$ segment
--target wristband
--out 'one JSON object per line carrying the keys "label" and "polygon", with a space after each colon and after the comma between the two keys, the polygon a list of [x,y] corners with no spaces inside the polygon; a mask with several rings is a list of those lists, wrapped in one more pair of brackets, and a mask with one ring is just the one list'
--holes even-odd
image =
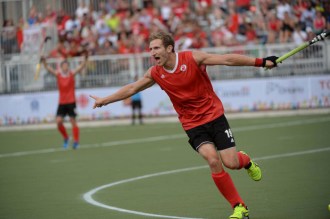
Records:
{"label": "wristband", "polygon": [[257,58],[256,57],[254,66],[257,67],[262,67],[263,65],[263,59],[261,58]]}

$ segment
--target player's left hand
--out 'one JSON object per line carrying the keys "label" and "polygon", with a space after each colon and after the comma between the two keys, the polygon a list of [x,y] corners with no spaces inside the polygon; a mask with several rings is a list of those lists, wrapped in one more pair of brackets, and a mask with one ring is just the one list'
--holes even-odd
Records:
{"label": "player's left hand", "polygon": [[263,64],[264,66],[262,67],[267,67],[265,68],[270,69],[274,67],[278,67],[277,66],[276,60],[280,57],[274,56],[268,56],[270,57],[263,58]]}
{"label": "player's left hand", "polygon": [[103,98],[98,97],[93,95],[90,95],[91,98],[95,100],[95,102],[93,106],[93,110],[94,109],[98,107],[99,108],[105,105],[107,105],[103,103]]}

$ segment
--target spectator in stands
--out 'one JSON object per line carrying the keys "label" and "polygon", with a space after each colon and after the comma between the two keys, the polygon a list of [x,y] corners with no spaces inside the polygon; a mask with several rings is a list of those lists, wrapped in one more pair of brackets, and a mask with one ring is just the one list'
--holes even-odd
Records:
{"label": "spectator in stands", "polygon": [[119,27],[120,29],[126,31],[124,32],[128,32],[131,31],[132,27],[133,20],[133,16],[134,14],[132,10],[126,10],[122,19],[121,20],[120,24],[119,22],[120,27]]}
{"label": "spectator in stands", "polygon": [[325,18],[320,11],[316,11],[316,16],[313,22],[313,28],[315,33],[318,34],[322,33],[326,28],[327,26],[326,20]]}
{"label": "spectator in stands", "polygon": [[176,16],[181,19],[181,18],[183,14],[187,9],[188,8],[190,7],[190,3],[189,1],[181,0],[177,0],[173,2],[172,2],[171,6],[172,10],[172,13]]}
{"label": "spectator in stands", "polygon": [[86,45],[86,49],[91,53],[89,54],[95,54],[97,47],[97,39],[98,41],[97,31],[95,27],[95,26],[88,24],[90,25],[83,26],[81,30],[81,34],[82,44]]}
{"label": "spectator in stands", "polygon": [[139,23],[142,23],[146,28],[150,28],[152,20],[152,17],[151,16],[145,8],[142,8],[139,14],[139,18],[138,19]]}
{"label": "spectator in stands", "polygon": [[70,19],[70,17],[66,14],[64,10],[60,10],[58,13],[56,20],[58,34],[60,38],[66,37],[65,36],[66,32],[65,29],[65,25],[66,21]]}
{"label": "spectator in stands", "polygon": [[277,6],[276,5],[277,17],[278,19],[283,20],[284,18],[285,12],[287,12],[291,17],[292,9],[290,5],[287,1],[288,0],[279,0],[279,2]]}
{"label": "spectator in stands", "polygon": [[18,46],[16,37],[17,30],[14,24],[12,19],[6,19],[8,20],[4,20],[3,27],[1,31],[1,46],[3,49],[4,54],[18,53]]}
{"label": "spectator in stands", "polygon": [[23,50],[22,49],[24,37],[23,39],[23,32],[26,25],[25,21],[24,21],[23,17],[21,17],[18,22],[16,35],[17,43],[19,51]]}
{"label": "spectator in stands", "polygon": [[246,39],[245,43],[248,44],[258,44],[258,41],[257,34],[253,25],[252,21],[249,20],[245,25],[246,29],[245,36],[246,34]]}
{"label": "spectator in stands", "polygon": [[298,45],[299,45],[305,42],[306,40],[307,42],[307,33],[302,29],[303,25],[300,21],[299,23],[296,24],[295,27],[293,34],[293,42]]}
{"label": "spectator in stands", "polygon": [[214,8],[213,12],[210,14],[208,18],[210,22],[210,30],[213,31],[218,28],[224,25],[224,16],[222,10],[219,8]]}
{"label": "spectator in stands", "polygon": [[111,41],[107,40],[104,40],[106,41],[101,45],[103,46],[99,46],[96,51],[96,55],[105,55],[116,54],[118,53],[117,49],[116,49]]}
{"label": "spectator in stands", "polygon": [[175,32],[180,24],[181,24],[181,19],[176,15],[172,12],[171,13],[169,19],[168,21],[167,19],[167,26],[169,30],[169,32],[174,33],[175,33]]}
{"label": "spectator in stands", "polygon": [[119,14],[114,11],[112,11],[106,15],[104,19],[105,23],[110,29],[113,32],[117,32],[120,25],[120,19]]}
{"label": "spectator in stands", "polygon": [[231,46],[236,44],[236,40],[232,32],[230,32],[226,25],[225,25],[218,28],[214,31],[212,33],[212,44],[217,47],[222,46]]}
{"label": "spectator in stands", "polygon": [[66,34],[71,33],[72,33],[76,30],[80,30],[81,28],[81,24],[80,20],[76,17],[77,16],[73,14],[73,15],[70,16],[70,17],[65,23],[64,27]]}
{"label": "spectator in stands", "polygon": [[256,10],[253,15],[252,18],[250,18],[252,21],[253,26],[257,36],[258,40],[254,42],[257,43],[266,44],[267,42],[268,33],[267,32],[267,23],[265,18],[261,12]]}
{"label": "spectator in stands", "polygon": [[99,18],[99,19],[96,23],[96,28],[98,36],[98,44],[101,45],[106,41],[109,36],[111,32],[110,28],[105,23],[104,18],[104,14],[103,16]]}
{"label": "spectator in stands", "polygon": [[299,21],[301,17],[301,16],[303,12],[304,11],[305,11],[308,5],[307,4],[305,0],[298,0],[294,3],[293,8],[293,12],[295,16]]}
{"label": "spectator in stands", "polygon": [[169,5],[169,0],[165,0],[161,2],[160,8],[162,20],[163,20],[166,25],[168,23],[166,22],[170,19],[171,13],[171,9],[172,11],[170,4]]}
{"label": "spectator in stands", "polygon": [[[81,30],[74,34],[76,38],[79,32],[82,44],[88,38],[88,47],[92,55],[97,48],[98,44],[102,45],[106,40],[110,40],[115,48],[119,47],[118,36],[121,31],[131,34],[135,40],[143,39],[139,35],[146,36],[150,32],[161,30],[172,32],[181,48],[199,48],[203,45],[228,46],[237,45],[236,39],[241,43],[251,43],[255,44],[262,43],[290,42],[296,20],[301,21],[302,28],[311,27],[317,34],[324,29],[330,29],[330,1],[321,0],[310,1],[302,0],[297,0],[292,3],[287,0],[274,1],[270,0],[258,0],[259,7],[255,7],[250,0],[203,0],[193,1],[175,0],[155,1],[147,0],[143,1],[139,0],[115,0],[99,1],[98,12],[91,6],[86,5],[84,0],[80,0],[79,6],[74,12],[77,18],[69,17],[62,8],[56,12],[47,4],[43,18],[38,13],[36,7],[32,6],[29,12],[29,17],[27,21],[30,25],[49,24],[56,22],[60,40],[71,40],[73,29]],[[193,31],[196,24],[200,30],[203,39],[192,39]],[[142,51],[143,45],[136,45],[132,51]],[[247,17],[252,20],[252,26],[246,21]],[[20,28],[20,35],[22,40],[23,32]],[[87,33],[93,33],[91,37],[87,37]],[[285,17],[287,12],[290,18]],[[273,15],[273,10],[278,17]],[[97,40],[94,42],[96,34]],[[128,51],[126,49],[120,51]]]}
{"label": "spectator in stands", "polygon": [[315,34],[312,29],[312,28],[308,26],[306,29],[307,37],[307,41],[311,41],[315,36]]}
{"label": "spectator in stands", "polygon": [[249,11],[251,4],[250,5],[250,0],[236,0],[235,2],[236,8],[237,6],[237,10],[239,13],[243,13]]}
{"label": "spectator in stands", "polygon": [[30,9],[27,21],[28,25],[31,25],[29,26],[36,24],[37,20],[37,10],[35,6],[32,6]]}
{"label": "spectator in stands", "polygon": [[324,10],[325,8],[324,13],[324,15],[327,23],[327,27],[326,29],[330,30],[330,2],[328,1],[324,3]]}
{"label": "spectator in stands", "polygon": [[45,11],[44,22],[48,24],[52,24],[56,22],[56,16],[57,16],[56,12],[52,9],[50,5],[47,5],[45,9]]}
{"label": "spectator in stands", "polygon": [[278,38],[281,26],[281,22],[277,17],[275,12],[273,11],[271,11],[267,16],[266,21],[267,19],[267,28],[268,34],[267,39],[267,43],[270,44],[276,43],[276,39]]}
{"label": "spectator in stands", "polygon": [[295,24],[294,19],[290,16],[289,12],[285,11],[284,14],[284,16],[281,23],[281,28],[279,38],[280,43],[286,43],[291,41],[292,33],[294,30],[294,26]]}
{"label": "spectator in stands", "polygon": [[79,3],[79,5],[75,12],[75,16],[76,15],[78,19],[82,19],[82,18],[84,14],[88,14],[89,13],[89,9],[87,5],[86,5],[84,0],[80,0]]}
{"label": "spectator in stands", "polygon": [[195,49],[199,49],[209,47],[210,45],[207,38],[207,34],[200,26],[196,25],[194,25],[192,41],[191,48]]}
{"label": "spectator in stands", "polygon": [[312,5],[310,1],[306,1],[307,7],[306,5],[306,9],[302,12],[301,18],[300,16],[300,21],[304,23],[306,28],[309,27],[313,28],[313,21],[315,18],[315,10],[312,6]]}
{"label": "spectator in stands", "polygon": [[133,52],[133,50],[132,46],[133,42],[130,41],[130,34],[126,34],[128,33],[122,31],[122,32],[119,33],[118,42],[118,53],[121,54],[128,54]]}
{"label": "spectator in stands", "polygon": [[[205,29],[209,27],[209,22],[207,14],[207,8],[199,7],[197,7],[196,12],[197,13],[189,13],[191,17],[188,16],[188,19],[192,20],[196,20],[198,22],[195,24]],[[187,10],[189,10],[188,8]]]}
{"label": "spectator in stands", "polygon": [[228,30],[234,35],[236,35],[238,33],[239,23],[239,15],[236,11],[235,5],[229,4],[229,9],[228,7],[229,13],[229,14],[227,18],[226,23]]}

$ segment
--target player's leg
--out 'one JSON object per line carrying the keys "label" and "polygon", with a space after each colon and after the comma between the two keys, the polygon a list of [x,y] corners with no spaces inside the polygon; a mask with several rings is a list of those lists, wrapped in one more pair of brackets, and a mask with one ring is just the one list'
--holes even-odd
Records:
{"label": "player's leg", "polygon": [[68,146],[69,142],[69,137],[67,133],[66,129],[63,123],[63,117],[61,116],[57,116],[56,119],[57,126],[58,130],[62,136],[63,138],[63,147],[65,150]]}
{"label": "player's leg", "polygon": [[63,147],[65,150],[68,146],[69,142],[69,137],[67,133],[66,129],[63,123],[63,120],[65,116],[65,106],[63,105],[59,105],[57,110],[56,121],[57,126],[58,130],[62,136],[63,138],[64,144],[63,142]]}
{"label": "player's leg", "polygon": [[228,168],[231,169],[240,169],[244,167],[248,167],[251,165],[250,160],[251,160],[249,156],[240,152],[237,152],[236,148],[234,145],[233,147],[227,148],[219,152],[224,165]]}
{"label": "player's leg", "polygon": [[76,119],[77,114],[76,113],[76,105],[74,102],[73,104],[69,104],[67,105],[68,109],[68,114],[70,118],[70,122],[72,127],[73,139],[74,140],[73,145],[73,149],[77,149],[79,145],[79,128]]}
{"label": "player's leg", "polygon": [[142,102],[140,101],[138,101],[138,114],[140,125],[143,124],[143,120],[142,107]]}
{"label": "player's leg", "polygon": [[224,115],[214,121],[214,126],[211,126],[215,129],[210,131],[214,132],[214,138],[215,144],[220,154],[223,163],[227,168],[232,169],[242,169],[243,167],[247,170],[248,174],[253,180],[257,181],[261,180],[261,171],[258,165],[250,159],[250,157],[245,153],[241,151],[237,152],[235,145],[235,140],[226,117]]}
{"label": "player's leg", "polygon": [[135,125],[135,112],[136,106],[135,101],[132,101],[131,105],[132,103],[132,113],[131,117],[132,121],[132,125]]}
{"label": "player's leg", "polygon": [[[213,121],[209,129],[208,129],[212,136],[216,146],[216,150],[218,150],[220,157],[222,161],[223,165],[230,169],[236,169],[249,164],[250,160],[248,156],[246,156],[242,159],[239,159],[243,157],[238,156],[235,145],[235,141],[233,135],[231,131],[228,123],[224,115]],[[239,219],[248,218],[248,210],[245,204],[241,198],[239,200],[237,197],[236,202],[231,202],[231,206],[233,207],[234,211],[230,218],[233,219]],[[233,183],[230,178],[232,186],[228,186],[225,188],[227,192],[236,196],[239,197],[239,195]]]}
{"label": "player's leg", "polygon": [[215,148],[213,144],[203,144],[203,145],[199,147],[198,151],[201,156],[207,161],[211,171],[212,177],[212,178],[220,193],[221,193],[234,209],[239,206],[239,208],[243,206],[242,211],[244,211],[244,215],[248,216],[248,212],[245,206],[244,202],[240,196],[230,176],[224,169],[222,165],[222,163],[218,153]]}
{"label": "player's leg", "polygon": [[234,184],[229,174],[223,169],[222,162],[216,149],[212,141],[212,137],[209,135],[207,130],[208,124],[205,126],[199,126],[195,128],[186,131],[189,138],[189,142],[193,149],[197,151],[207,162],[210,168],[212,178],[217,187],[219,191],[225,198],[230,204],[233,207],[240,204],[245,204],[241,198],[238,193]]}
{"label": "player's leg", "polygon": [[73,145],[73,149],[77,149],[79,145],[79,129],[76,119],[74,117],[70,117],[70,122],[72,127],[73,139],[74,140]]}

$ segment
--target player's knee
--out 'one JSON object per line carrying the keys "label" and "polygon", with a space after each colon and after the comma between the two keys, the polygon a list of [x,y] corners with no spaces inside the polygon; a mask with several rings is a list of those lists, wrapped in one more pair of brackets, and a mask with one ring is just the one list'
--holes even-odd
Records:
{"label": "player's knee", "polygon": [[234,159],[232,160],[223,160],[223,162],[224,166],[228,168],[229,169],[238,169],[239,167],[239,161]]}
{"label": "player's knee", "polygon": [[219,158],[212,158],[214,157],[207,159],[208,163],[209,166],[211,170],[215,170],[221,168],[222,168],[222,166],[221,162]]}
{"label": "player's knee", "polygon": [[63,123],[63,119],[61,117],[57,117],[56,120],[57,125],[61,125]]}

